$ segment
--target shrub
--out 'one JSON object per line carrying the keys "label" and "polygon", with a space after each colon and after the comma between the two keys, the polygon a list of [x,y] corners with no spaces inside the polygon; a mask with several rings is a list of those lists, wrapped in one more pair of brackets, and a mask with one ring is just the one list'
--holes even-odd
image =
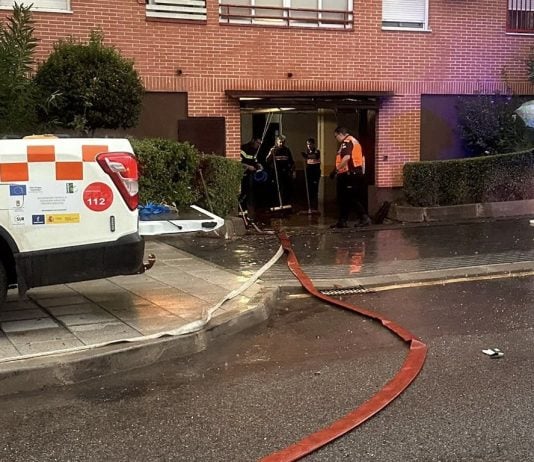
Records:
{"label": "shrub", "polygon": [[149,202],[175,204],[180,209],[188,208],[191,204],[196,204],[223,217],[227,215],[235,208],[239,191],[242,173],[240,162],[213,155],[203,155],[192,145],[165,139],[144,139],[142,140],[131,140],[140,164],[140,200],[142,204]]}
{"label": "shrub", "polygon": [[103,45],[103,34],[99,31],[92,31],[88,45],[76,42],[72,38],[60,41],[54,45],[53,51],[45,62],[39,67],[34,79],[41,95],[41,109],[39,116],[43,122],[66,128],[73,128],[84,135],[91,134],[98,128],[114,129],[131,127],[136,124],[140,111],[144,90],[140,78],[131,61],[122,57],[115,48]]}
{"label": "shrub", "polygon": [[240,189],[241,180],[243,173],[243,169],[239,161],[237,161],[214,155],[205,155],[201,157],[199,174],[197,177],[197,188],[201,191],[202,195],[200,205],[207,210],[213,210],[218,215],[223,217],[235,210]]}
{"label": "shrub", "polygon": [[414,162],[405,164],[403,169],[404,183],[404,192],[408,203],[414,206],[427,206],[454,205],[470,203],[530,199],[534,198],[534,150],[530,150],[514,153],[466,159],[441,161]]}
{"label": "shrub", "polygon": [[180,143],[165,139],[146,139],[142,140],[132,140],[132,144],[140,165],[140,203],[153,202],[170,204],[174,202],[178,208],[187,207],[199,200],[200,195],[195,186],[195,177],[199,163],[199,153],[194,147],[187,143]]}
{"label": "shrub", "polygon": [[520,118],[515,116],[514,111],[524,102],[526,98],[510,97],[498,95],[479,95],[475,96],[463,96],[458,98],[458,107],[459,125],[463,142],[468,153],[473,156],[512,152],[528,148],[529,144],[526,134],[526,126]]}
{"label": "shrub", "polygon": [[30,8],[15,3],[12,15],[8,17],[6,25],[0,24],[0,132],[7,133],[23,133],[32,129],[36,123],[35,102],[35,89],[31,79],[31,73],[33,61],[33,56],[37,41],[34,37],[34,28]]}

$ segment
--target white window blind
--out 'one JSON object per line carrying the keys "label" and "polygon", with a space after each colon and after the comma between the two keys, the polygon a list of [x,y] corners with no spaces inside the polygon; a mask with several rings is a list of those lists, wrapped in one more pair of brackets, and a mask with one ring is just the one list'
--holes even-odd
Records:
{"label": "white window blind", "polygon": [[534,0],[508,0],[508,10],[511,11],[534,11]]}
{"label": "white window blind", "polygon": [[383,23],[394,25],[396,24],[399,27],[418,27],[426,27],[427,9],[427,0],[383,0],[382,8],[382,19]]}
{"label": "white window blind", "polygon": [[207,18],[206,0],[148,0],[146,7],[146,16],[154,18],[176,19],[183,20],[196,20],[205,21]]}
{"label": "white window blind", "polygon": [[[24,4],[24,6],[29,6],[33,4],[32,9],[33,11],[44,10],[54,10],[69,11],[70,7],[70,0],[18,0],[17,4]],[[5,8],[11,8],[14,6],[15,0],[0,0],[0,7]]]}
{"label": "white window blind", "polygon": [[239,24],[283,25],[293,27],[319,27],[352,29],[353,15],[352,11],[353,5],[352,0],[219,0],[219,6],[220,22]]}

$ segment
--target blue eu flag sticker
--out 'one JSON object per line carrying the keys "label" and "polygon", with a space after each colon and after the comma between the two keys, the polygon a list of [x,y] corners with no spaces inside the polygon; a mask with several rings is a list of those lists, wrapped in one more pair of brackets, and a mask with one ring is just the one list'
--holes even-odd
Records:
{"label": "blue eu flag sticker", "polygon": [[26,185],[11,184],[9,185],[10,189],[10,196],[22,196],[26,195]]}

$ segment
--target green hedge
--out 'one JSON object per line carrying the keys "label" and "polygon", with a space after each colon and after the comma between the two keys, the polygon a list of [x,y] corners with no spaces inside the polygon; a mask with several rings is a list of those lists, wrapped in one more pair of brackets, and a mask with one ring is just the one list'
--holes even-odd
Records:
{"label": "green hedge", "polygon": [[237,198],[239,193],[242,170],[239,162],[234,160],[212,155],[201,154],[195,147],[187,143],[182,143],[166,139],[149,139],[135,140],[130,140],[139,161],[140,169],[139,192],[141,205],[150,202],[171,204],[175,203],[178,209],[185,209],[194,203],[223,217],[236,208]]}
{"label": "green hedge", "polygon": [[405,164],[403,169],[404,185],[404,194],[409,204],[415,206],[428,206],[453,205],[483,202],[493,202],[528,199],[534,198],[534,149],[515,153],[456,160],[415,162]]}
{"label": "green hedge", "polygon": [[197,177],[197,188],[201,193],[201,198],[198,204],[208,210],[214,210],[216,214],[223,217],[234,211],[237,205],[237,198],[240,192],[241,180],[243,173],[243,169],[240,162],[222,157],[213,155],[203,155],[200,160],[200,167]]}

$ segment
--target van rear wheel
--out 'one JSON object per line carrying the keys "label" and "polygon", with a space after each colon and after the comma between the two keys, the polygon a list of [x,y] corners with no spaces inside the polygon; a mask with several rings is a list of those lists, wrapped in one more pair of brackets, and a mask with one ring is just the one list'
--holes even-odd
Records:
{"label": "van rear wheel", "polygon": [[7,279],[7,275],[5,267],[3,262],[1,260],[0,262],[0,307],[4,304],[6,297],[8,285]]}

